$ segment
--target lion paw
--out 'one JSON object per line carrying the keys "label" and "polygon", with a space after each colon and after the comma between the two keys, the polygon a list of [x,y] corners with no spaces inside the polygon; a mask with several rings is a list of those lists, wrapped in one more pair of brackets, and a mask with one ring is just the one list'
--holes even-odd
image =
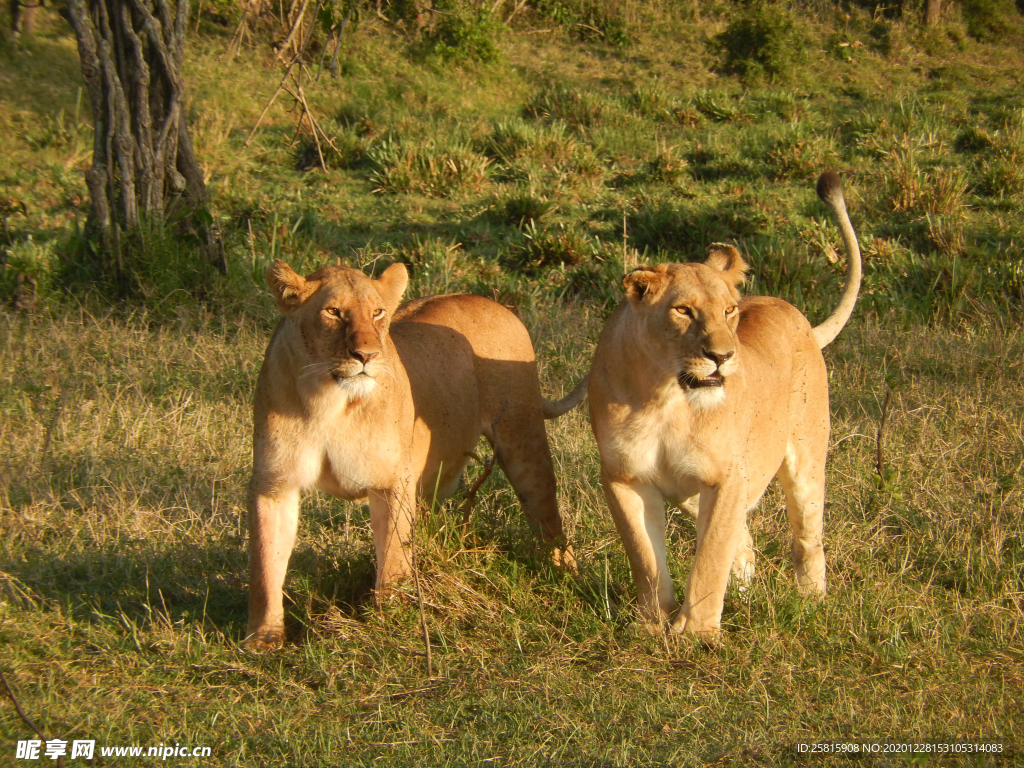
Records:
{"label": "lion paw", "polygon": [[280,649],[284,644],[285,640],[285,634],[283,628],[275,629],[258,629],[250,633],[244,641],[244,645],[249,651],[258,652]]}
{"label": "lion paw", "polygon": [[567,545],[564,549],[556,547],[552,550],[551,556],[553,564],[557,567],[564,569],[573,575],[578,575],[578,565],[571,545]]}

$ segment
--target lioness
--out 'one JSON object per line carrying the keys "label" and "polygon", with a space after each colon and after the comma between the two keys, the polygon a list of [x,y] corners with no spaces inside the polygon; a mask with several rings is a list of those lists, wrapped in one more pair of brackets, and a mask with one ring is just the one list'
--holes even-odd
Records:
{"label": "lioness", "polygon": [[[705,264],[664,264],[636,269],[623,278],[627,299],[618,306],[602,332],[589,377],[590,416],[601,457],[602,485],[636,580],[641,621],[655,629],[668,617],[671,631],[713,635],[718,631],[730,569],[743,581],[753,576],[754,553],[745,519],[775,475],[782,481],[793,538],[792,550],[798,587],[805,593],[825,593],[825,565],[822,541],[825,465],[829,433],[827,370],[820,350],[834,339],[850,317],[862,277],[859,247],[846,210],[839,174],[827,170],[818,180],[817,193],[835,212],[848,255],[845,284],[839,305],[828,319],[814,329],[794,306],[772,297],[741,297],[738,288],[749,268],[733,245],[713,244]],[[696,518],[697,545],[682,607],[677,603],[667,565],[665,498],[682,503]]]}
{"label": "lioness", "polygon": [[527,330],[511,312],[491,300],[466,294],[420,299],[398,308],[409,278],[405,266],[395,263],[374,281],[355,269],[328,267],[302,278],[279,260],[267,269],[267,282],[284,316],[270,341],[258,379],[254,405],[253,470],[249,493],[250,571],[248,642],[252,648],[273,647],[284,641],[283,582],[296,536],[300,491],[315,486],[341,499],[368,498],[377,566],[377,590],[411,573],[410,550],[416,496],[443,498],[453,492],[481,433],[487,437],[527,516],[544,541],[555,544],[555,558],[571,565],[572,552],[565,547],[544,420],[561,414],[583,400],[584,386],[555,404],[541,398],[533,347]]}

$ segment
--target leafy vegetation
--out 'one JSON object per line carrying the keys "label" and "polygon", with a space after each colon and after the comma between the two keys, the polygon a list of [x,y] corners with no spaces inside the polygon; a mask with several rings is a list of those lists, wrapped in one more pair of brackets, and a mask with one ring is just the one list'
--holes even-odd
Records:
{"label": "leafy vegetation", "polygon": [[[209,744],[209,765],[509,765],[794,764],[805,742],[999,742],[1009,762],[1022,755],[1024,540],[1024,336],[1024,101],[1019,10],[996,3],[1008,23],[976,32],[970,5],[950,6],[936,30],[919,26],[919,8],[619,0],[501,3],[485,18],[474,5],[379,4],[331,5],[307,56],[312,77],[345,17],[336,78],[302,81],[318,133],[284,93],[249,137],[282,73],[270,44],[283,37],[273,16],[254,24],[234,60],[223,55],[241,17],[232,3],[205,1],[185,52],[189,118],[230,272],[224,278],[198,256],[186,230],[151,226],[125,238],[116,274],[100,269],[84,228],[92,125],[81,95],[76,46],[61,18],[42,8],[36,33],[0,50],[0,664],[26,710],[49,735],[119,744]],[[416,535],[434,676],[427,676],[416,593],[375,608],[370,596],[374,563],[365,508],[309,494],[288,582],[289,646],[257,657],[239,649],[246,618],[245,491],[249,469],[250,403],[262,352],[279,316],[262,283],[267,263],[281,257],[302,273],[339,261],[374,272],[399,259],[411,270],[410,297],[462,290],[493,297],[518,311],[535,340],[545,394],[557,397],[583,376],[604,319],[621,297],[621,275],[638,262],[700,259],[710,241],[735,241],[753,266],[746,292],[782,296],[819,322],[835,302],[843,272],[841,239],[812,188],[823,166],[841,167],[866,264],[856,317],[827,351],[833,412],[826,520],[831,593],[822,603],[802,601],[793,588],[783,497],[773,486],[751,519],[759,572],[747,593],[729,592],[720,647],[640,634],[634,627],[632,578],[601,493],[596,450],[584,408],[549,424],[561,502],[581,567],[577,578],[553,569],[533,542],[510,487],[497,471],[481,487],[467,533],[460,530],[461,498],[433,506]],[[670,565],[681,584],[694,549],[693,522],[670,512]],[[31,735],[3,701],[0,751]],[[749,50],[734,35],[745,24],[765,35]],[[469,53],[486,38],[498,57]],[[876,441],[888,400],[880,458]]]}
{"label": "leafy vegetation", "polygon": [[786,77],[800,64],[806,61],[809,41],[797,16],[781,5],[761,0],[750,0],[719,35],[713,39],[712,50],[720,53],[723,58],[722,67],[724,71],[738,74],[747,79],[769,78],[777,79]]}

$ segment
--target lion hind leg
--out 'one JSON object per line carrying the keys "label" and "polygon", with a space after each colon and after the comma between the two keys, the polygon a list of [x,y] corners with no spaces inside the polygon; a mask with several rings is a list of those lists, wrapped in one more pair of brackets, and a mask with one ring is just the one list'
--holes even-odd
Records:
{"label": "lion hind leg", "polygon": [[785,494],[787,512],[793,536],[792,551],[797,584],[802,593],[824,595],[826,590],[826,565],[823,546],[823,517],[825,484],[824,459],[791,444],[787,448],[785,460],[777,473]]}
{"label": "lion hind leg", "polygon": [[[756,572],[756,557],[753,547],[753,541],[745,518],[743,531],[731,569],[732,576],[740,592],[746,592]],[[699,513],[699,493],[681,502],[679,506],[691,516],[696,523]]]}
{"label": "lion hind leg", "polygon": [[756,558],[753,546],[753,540],[745,521],[744,527],[732,566],[732,577],[740,592],[746,592],[755,574],[755,562]]}
{"label": "lion hind leg", "polygon": [[563,544],[565,539],[562,520],[558,508],[553,464],[544,426],[543,416],[539,404],[534,407],[510,403],[505,405],[493,422],[486,425],[483,432],[494,448],[496,460],[511,484],[531,525],[546,543]]}

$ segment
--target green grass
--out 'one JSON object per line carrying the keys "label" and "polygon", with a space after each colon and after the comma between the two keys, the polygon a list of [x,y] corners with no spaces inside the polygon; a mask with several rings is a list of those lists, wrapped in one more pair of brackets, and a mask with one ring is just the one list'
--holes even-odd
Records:
{"label": "green grass", "polygon": [[[243,144],[279,77],[264,40],[231,63],[220,59],[231,31],[205,16],[187,51],[191,130],[229,253],[227,279],[183,268],[190,252],[168,232],[144,232],[126,285],[105,283],[81,246],[92,131],[72,37],[54,14],[20,52],[0,45],[0,415],[0,663],[27,713],[51,735],[112,745],[175,743],[212,746],[210,765],[774,765],[804,762],[795,745],[806,742],[997,742],[1019,762],[1024,711],[1024,485],[1024,250],[1024,109],[1020,36],[979,42],[954,12],[937,31],[857,9],[801,9],[808,54],[773,81],[753,69],[725,75],[705,45],[740,16],[731,5],[648,2],[543,3],[497,36],[497,62],[455,65],[438,56],[419,58],[408,37],[370,17],[345,34],[340,77],[303,87],[329,138],[323,168],[284,96],[247,147]],[[641,261],[699,259],[709,241],[736,241],[753,265],[749,292],[783,296],[819,322],[835,302],[843,274],[839,234],[812,190],[823,166],[843,168],[849,205],[865,257],[865,282],[854,320],[828,350],[833,423],[825,519],[830,594],[822,603],[802,600],[794,590],[783,498],[773,485],[751,520],[759,571],[748,593],[728,593],[720,647],[646,635],[634,628],[633,580],[599,488],[597,452],[583,408],[549,425],[561,503],[581,567],[577,578],[553,569],[533,541],[507,481],[497,472],[482,487],[468,535],[460,534],[461,498],[426,515],[416,536],[434,675],[427,675],[415,592],[375,609],[367,511],[312,493],[307,499],[287,585],[290,641],[283,651],[254,656],[240,649],[246,618],[245,491],[250,465],[250,398],[277,312],[261,283],[266,263],[281,257],[303,272],[338,260],[374,271],[397,259],[411,266],[410,297],[462,290],[494,297],[517,310],[534,336],[546,395],[563,395],[583,374],[626,267]],[[672,514],[670,566],[681,585],[694,551],[693,523]],[[30,733],[5,700],[0,702],[0,765]],[[40,294],[34,314],[7,308],[21,276],[35,280]],[[881,480],[876,471],[876,434],[887,391],[892,390]],[[921,760],[913,764],[991,764],[985,757]],[[878,753],[863,765],[912,763]]]}

